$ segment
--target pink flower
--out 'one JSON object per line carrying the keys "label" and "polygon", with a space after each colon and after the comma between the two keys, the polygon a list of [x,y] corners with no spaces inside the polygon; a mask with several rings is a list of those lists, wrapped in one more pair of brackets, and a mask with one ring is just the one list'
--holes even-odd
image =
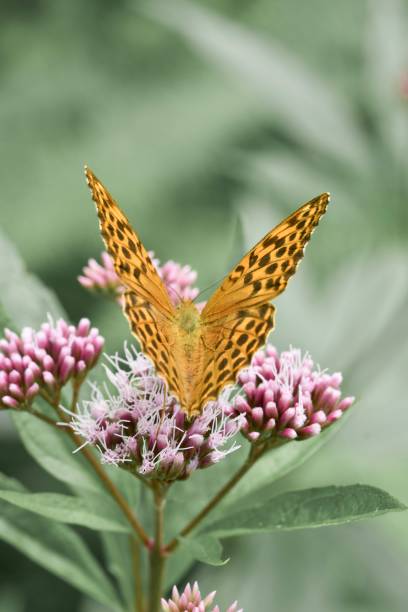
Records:
{"label": "pink flower", "polygon": [[70,325],[61,319],[55,324],[50,320],[42,325],[40,330],[36,331],[29,327],[24,328],[19,335],[7,329],[3,332],[5,336],[0,342],[0,404],[4,407],[17,408],[29,404],[36,395],[43,389],[52,395],[71,379],[81,380],[89,370],[95,365],[103,347],[104,341],[96,328],[91,328],[89,320],[82,318],[77,326]]}
{"label": "pink flower", "polygon": [[199,293],[199,289],[193,286],[197,279],[197,274],[189,265],[182,266],[176,262],[169,260],[162,267],[158,266],[158,272],[163,281],[174,304],[177,305],[182,299],[187,300],[194,300]]}
{"label": "pink flower", "polygon": [[216,402],[209,402],[201,414],[190,421],[181,410],[175,398],[167,394],[164,381],[157,376],[149,360],[134,349],[130,350],[125,347],[125,357],[114,356],[109,358],[110,367],[105,366],[107,377],[115,391],[93,385],[91,400],[83,402],[73,417],[71,427],[88,443],[96,446],[101,453],[102,462],[119,465],[126,463],[128,467],[133,466],[139,474],[167,481],[186,478],[194,471],[217,463],[238,447],[234,444],[226,449],[224,445],[239,431],[243,418],[239,415],[230,417],[225,414],[224,409],[227,398],[227,392]]}
{"label": "pink flower", "polygon": [[101,263],[99,263],[93,258],[89,259],[87,264],[83,269],[83,274],[78,277],[78,280],[81,285],[86,288],[94,291],[108,294],[118,299],[122,295],[124,290],[115,271],[112,259],[107,252],[102,252],[101,257]]}
{"label": "pink flower", "polygon": [[306,438],[319,434],[321,430],[340,418],[354,401],[353,397],[341,398],[340,386],[343,378],[340,373],[329,374],[314,368],[313,361],[307,353],[303,357],[299,349],[293,349],[279,354],[275,348],[269,345],[263,350],[256,353],[250,367],[240,373],[239,381],[243,394],[236,397],[230,412],[232,416],[240,416],[244,418],[242,432],[250,441],[254,442],[276,437],[285,439]]}
{"label": "pink flower", "polygon": [[[192,589],[189,583],[185,587],[184,591],[180,594],[176,586],[173,587],[171,600],[161,599],[162,610],[165,612],[202,612],[209,611],[217,591],[213,591],[204,598],[202,598],[197,582],[195,582]],[[238,605],[235,601],[231,606],[229,606],[226,612],[243,612],[243,608],[238,610]],[[220,608],[217,604],[210,612],[220,612]]]}
{"label": "pink flower", "polygon": [[[173,261],[168,261],[161,267],[159,260],[154,257],[154,252],[149,252],[150,257],[166,287],[172,301],[176,305],[183,299],[195,300],[199,292],[198,288],[192,286],[197,280],[197,274],[189,265],[182,266],[178,263]],[[101,264],[94,259],[90,259],[84,268],[83,273],[78,279],[81,285],[88,289],[111,295],[119,300],[124,291],[119,278],[116,274],[112,260],[108,253],[103,252],[101,256]]]}

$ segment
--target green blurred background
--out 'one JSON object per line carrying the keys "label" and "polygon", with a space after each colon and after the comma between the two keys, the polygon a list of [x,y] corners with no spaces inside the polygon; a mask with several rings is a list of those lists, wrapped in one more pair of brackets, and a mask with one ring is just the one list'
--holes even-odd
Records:
{"label": "green blurred background", "polygon": [[[405,379],[408,363],[408,3],[401,0],[344,0],[339,4],[322,0],[297,0],[125,1],[2,0],[0,10],[1,231],[16,245],[29,269],[54,290],[72,320],[88,315],[107,338],[108,351],[117,350],[128,336],[127,325],[113,305],[86,293],[75,281],[84,263],[101,250],[95,214],[81,169],[86,161],[121,203],[145,244],[163,261],[172,258],[198,269],[201,289],[220,279],[252,244],[301,203],[323,191],[331,190],[333,202],[286,294],[279,298],[277,328],[273,340],[281,350],[291,344],[310,351],[320,366],[344,372],[346,390],[360,399],[338,436],[294,474],[279,483],[280,488],[364,482],[381,487],[408,503],[407,459],[408,404]],[[232,562],[223,568],[193,567],[188,579],[198,579],[203,590],[217,590],[223,606],[237,598],[246,611],[394,612],[407,610],[408,520],[404,513],[357,525],[242,539],[226,547]],[[96,612],[102,610],[7,546],[0,543],[0,612]],[[0,433],[0,470],[42,491],[56,486],[28,459],[3,414]],[[2,279],[2,291],[11,290],[12,279]]]}

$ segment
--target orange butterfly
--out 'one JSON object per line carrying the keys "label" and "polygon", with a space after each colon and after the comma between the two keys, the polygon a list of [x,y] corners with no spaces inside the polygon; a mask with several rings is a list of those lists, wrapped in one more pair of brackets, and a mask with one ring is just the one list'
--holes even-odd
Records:
{"label": "orange butterfly", "polygon": [[122,211],[102,184],[87,167],[85,173],[97,208],[102,236],[108,251],[113,259],[116,272],[125,288],[124,311],[134,334],[140,342],[144,352],[152,359],[157,371],[167,382],[169,390],[176,395],[183,410],[190,416],[200,413],[207,402],[215,399],[226,385],[235,383],[237,372],[248,364],[255,351],[265,343],[268,333],[273,329],[275,308],[269,302],[283,291],[304,253],[304,249],[329,202],[329,193],[324,193],[305,204],[279,224],[249,251],[224,280],[200,313],[192,300],[184,300],[175,307],[147,252]]}

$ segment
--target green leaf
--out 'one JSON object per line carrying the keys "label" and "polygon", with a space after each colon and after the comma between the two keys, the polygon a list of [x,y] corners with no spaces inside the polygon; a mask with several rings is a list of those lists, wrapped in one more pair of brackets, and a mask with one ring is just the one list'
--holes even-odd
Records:
{"label": "green leaf", "polygon": [[45,321],[48,313],[55,317],[66,316],[55,295],[48,289],[34,276],[27,272],[26,268],[14,246],[4,235],[0,232],[0,292],[2,308],[17,329],[29,325],[36,327]]}
{"label": "green leaf", "polygon": [[30,493],[0,490],[0,499],[10,503],[18,507],[40,515],[63,523],[74,524],[100,531],[129,532],[129,527],[125,524],[118,521],[115,517],[103,515],[106,508],[103,497],[99,499],[99,512],[95,512],[93,505],[87,503],[86,499],[72,496],[50,493]]}
{"label": "green leaf", "polygon": [[171,557],[171,561],[168,565],[165,577],[164,586],[164,592],[168,591],[172,588],[174,584],[178,584],[186,575],[193,564],[195,560],[188,548],[179,547]]}
{"label": "green leaf", "polygon": [[[132,537],[120,534],[107,532],[101,534],[107,567],[116,580],[124,602],[126,610],[132,610],[134,605],[135,589],[134,579],[132,571],[124,571],[123,567],[130,568],[133,566],[133,562],[131,544]],[[106,466],[106,470],[110,478],[120,490],[125,497],[130,506],[135,512],[139,519],[143,519],[141,512],[144,508],[145,504],[140,500],[141,484],[134,475],[122,469],[119,469],[114,466]],[[99,511],[100,504],[101,500],[100,495],[85,492],[87,502],[93,506],[95,512]],[[124,518],[120,510],[116,508],[119,520]],[[111,501],[106,498],[105,503]]]}
{"label": "green leaf", "polygon": [[[81,539],[71,528],[48,519],[43,518],[16,507],[4,501],[0,501],[0,538],[16,548],[32,560],[69,583],[82,592],[115,610],[120,611],[122,608],[108,578]],[[24,491],[23,485],[12,479],[0,474],[0,485],[3,490],[18,491]]]}
{"label": "green leaf", "polygon": [[220,541],[212,536],[203,535],[192,538],[180,538],[181,546],[182,551],[188,550],[192,558],[209,565],[218,566],[224,565],[228,563],[229,559],[222,560],[222,545]]}
{"label": "green leaf", "polygon": [[130,537],[119,534],[104,531],[101,535],[107,567],[112,576],[115,578],[124,602],[125,602],[124,610],[132,610],[134,605],[135,591],[134,579],[131,570],[125,568],[131,568],[133,563],[130,543],[131,541]]}
{"label": "green leaf", "polygon": [[0,488],[3,489],[11,491],[25,491],[24,486],[20,482],[13,478],[9,477],[4,474],[0,472]]}
{"label": "green leaf", "polygon": [[[346,416],[321,434],[309,440],[289,443],[268,453],[253,466],[249,473],[239,482],[220,505],[214,509],[203,523],[205,529],[206,525],[224,517],[226,522],[237,506],[242,507],[245,501],[249,499],[255,499],[260,490],[298,467],[311,456],[327,441],[335,434],[347,417]],[[166,516],[166,534],[169,539],[175,536],[188,520],[192,518],[233,474],[245,460],[250,445],[242,439],[242,448],[209,470],[202,470],[196,473],[187,481],[174,484],[169,493]],[[166,579],[167,588],[177,582],[193,563],[194,558],[190,550],[183,548],[183,552],[177,551],[172,560]]]}
{"label": "green leaf", "polygon": [[171,561],[168,566],[165,578],[165,586],[164,591],[169,590],[173,585],[178,583],[192,565],[197,560],[207,564],[218,566],[226,564],[229,560],[222,561],[221,555],[222,551],[220,542],[211,536],[205,535],[201,535],[194,538],[183,538],[181,544],[171,557]]}
{"label": "green leaf", "polygon": [[170,489],[167,497],[165,526],[166,530],[166,539],[170,539],[178,534],[185,524],[207,504],[209,500],[243,463],[248,452],[249,444],[243,439],[243,448],[235,452],[209,469],[196,471],[189,479],[185,481],[175,482]]}
{"label": "green leaf", "polygon": [[257,505],[256,498],[252,498],[252,506],[249,499],[243,500],[249,507],[243,510],[230,511],[229,516],[206,525],[205,532],[220,537],[229,537],[253,533],[300,529],[333,525],[337,525],[380,515],[390,512],[406,510],[406,506],[381,489],[367,485],[356,484],[342,487],[331,486],[288,492],[263,501]]}
{"label": "green leaf", "polygon": [[[290,442],[265,454],[238,483],[219,506],[215,508],[209,516],[211,520],[230,514],[231,509],[242,503],[243,498],[254,494],[259,490],[279,479],[298,467],[309,458],[327,441],[336,433],[346,417],[340,420],[319,435],[308,440]],[[209,470],[198,471],[187,481],[175,484],[170,491],[168,502],[168,517],[166,523],[168,537],[175,535],[185,522],[194,516],[243,463],[248,453],[249,445],[246,441],[242,440],[243,447]]]}
{"label": "green leaf", "polygon": [[[229,508],[233,504],[241,503],[242,498],[250,494],[253,495],[257,491],[281,478],[299,467],[336,434],[338,430],[344,423],[348,417],[347,413],[342,418],[320,434],[307,440],[293,441],[286,444],[279,448],[273,449],[265,454],[251,469],[247,475],[243,478],[231,492],[226,499],[226,504]],[[223,507],[223,512],[227,511]]]}
{"label": "green leaf", "polygon": [[[141,483],[131,472],[124,469],[118,469],[117,466],[106,465],[105,468],[106,472],[109,477],[121,491],[131,508],[135,509],[140,505]],[[96,502],[98,503],[98,498],[96,498]]]}
{"label": "green leaf", "polygon": [[25,448],[41,467],[57,479],[74,487],[94,491],[101,492],[101,486],[80,453],[72,454],[75,448],[63,431],[59,431],[27,413],[12,413],[12,417]]}

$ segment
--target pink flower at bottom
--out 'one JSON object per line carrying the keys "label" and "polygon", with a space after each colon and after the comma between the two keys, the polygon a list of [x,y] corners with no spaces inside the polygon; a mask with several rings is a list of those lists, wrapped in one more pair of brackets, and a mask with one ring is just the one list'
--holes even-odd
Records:
{"label": "pink flower at bottom", "polygon": [[[161,601],[162,609],[165,612],[209,612],[216,594],[216,590],[205,596],[207,597],[202,598],[197,582],[194,582],[192,589],[189,582],[181,594],[180,594],[176,586],[173,587],[172,592],[172,597],[166,601],[163,597]],[[229,606],[226,612],[243,612],[243,609],[238,609],[238,604],[235,602]],[[220,612],[220,607],[217,605],[211,609],[211,612]]]}

